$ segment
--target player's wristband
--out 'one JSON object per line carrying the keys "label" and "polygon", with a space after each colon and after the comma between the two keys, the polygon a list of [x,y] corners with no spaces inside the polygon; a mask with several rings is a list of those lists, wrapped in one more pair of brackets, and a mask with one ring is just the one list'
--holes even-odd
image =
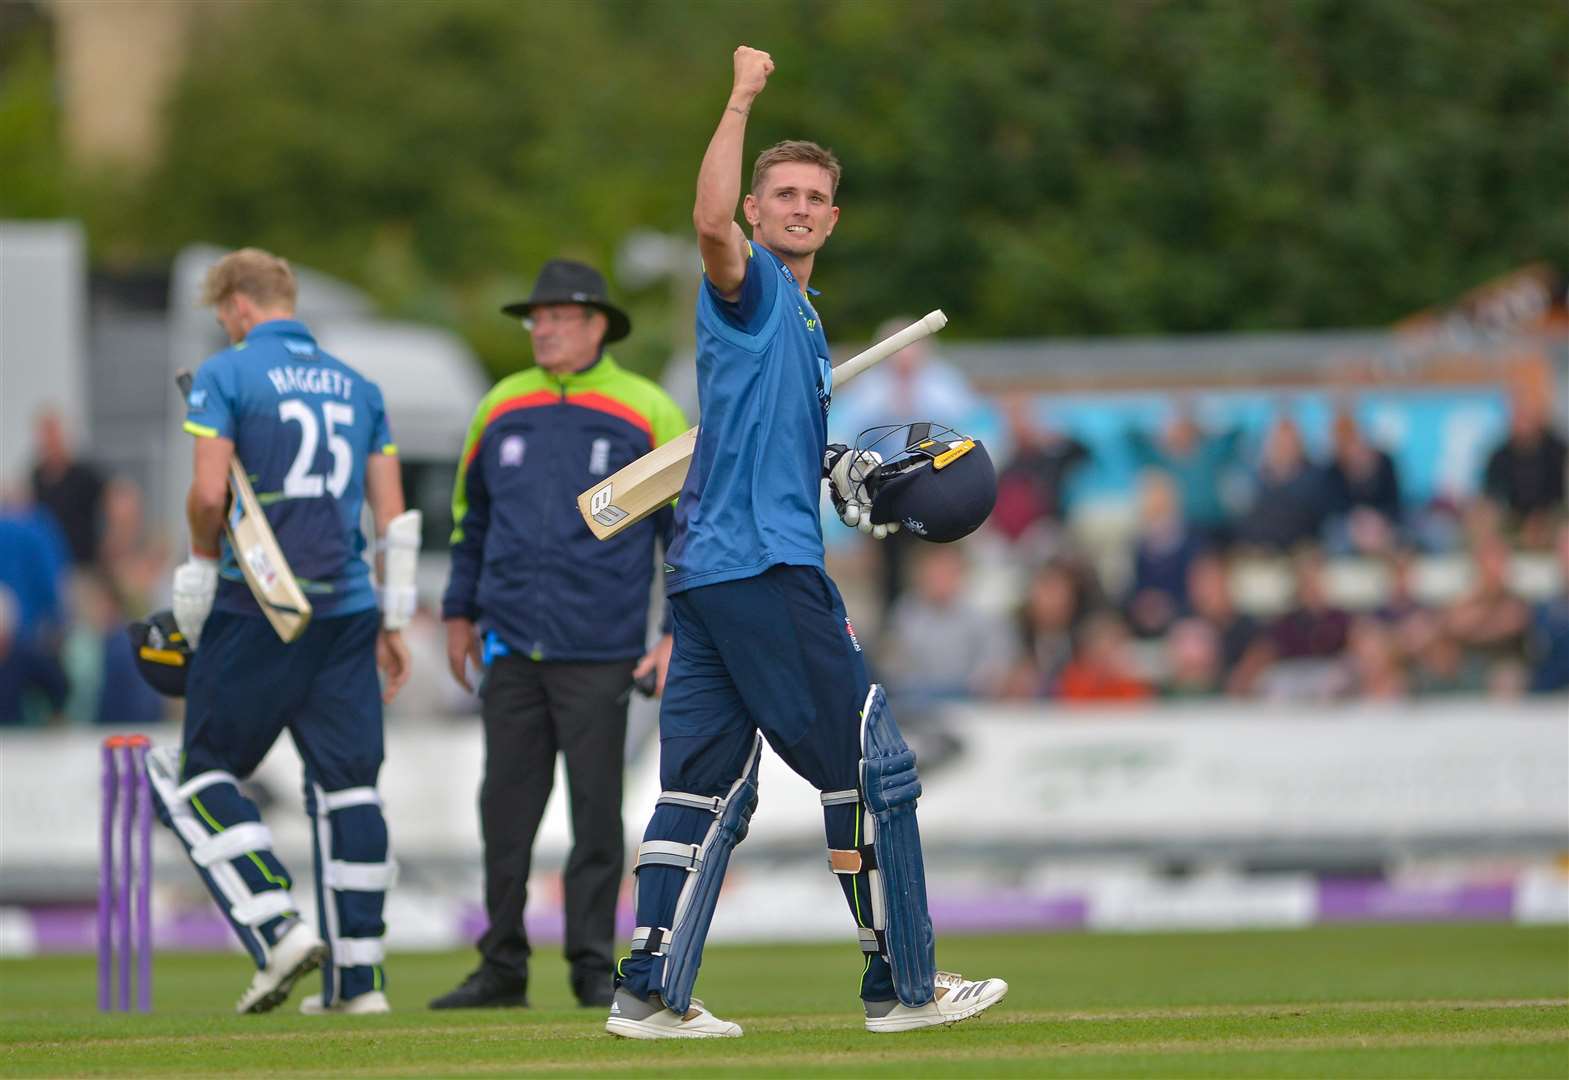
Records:
{"label": "player's wristband", "polygon": [[417,608],[416,573],[421,541],[422,514],[417,510],[409,510],[392,519],[382,540],[383,554],[383,583],[381,593],[384,630],[401,630],[412,618]]}

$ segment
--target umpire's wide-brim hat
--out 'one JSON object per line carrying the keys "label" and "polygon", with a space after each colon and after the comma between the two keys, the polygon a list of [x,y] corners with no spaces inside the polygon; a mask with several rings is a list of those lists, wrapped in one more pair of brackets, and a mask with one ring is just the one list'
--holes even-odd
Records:
{"label": "umpire's wide-brim hat", "polygon": [[528,299],[505,305],[502,309],[505,314],[527,317],[535,307],[556,304],[579,304],[604,312],[609,322],[604,340],[606,344],[622,340],[630,333],[631,323],[628,315],[609,301],[606,279],[596,270],[585,264],[565,259],[552,259],[543,266]]}

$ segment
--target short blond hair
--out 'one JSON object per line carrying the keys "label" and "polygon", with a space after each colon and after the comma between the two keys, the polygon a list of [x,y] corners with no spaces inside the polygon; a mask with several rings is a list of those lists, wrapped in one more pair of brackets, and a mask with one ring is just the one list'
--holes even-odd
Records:
{"label": "short blond hair", "polygon": [[262,307],[286,307],[292,310],[297,298],[297,283],[293,272],[286,260],[261,249],[245,248],[226,254],[208,270],[203,283],[201,301],[203,305],[216,306],[235,294],[243,294]]}
{"label": "short blond hair", "polygon": [[814,142],[801,140],[784,140],[762,151],[755,160],[750,189],[754,195],[760,194],[767,171],[775,165],[790,162],[800,162],[819,166],[829,173],[831,180],[830,198],[836,194],[842,174],[841,164],[832,151]]}

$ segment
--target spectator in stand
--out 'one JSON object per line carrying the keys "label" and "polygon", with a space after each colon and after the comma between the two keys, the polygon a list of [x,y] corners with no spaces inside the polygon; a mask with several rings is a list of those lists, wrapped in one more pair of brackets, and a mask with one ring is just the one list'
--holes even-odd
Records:
{"label": "spectator in stand", "polygon": [[75,619],[62,648],[62,658],[72,689],[65,705],[66,718],[74,724],[142,728],[161,720],[165,701],[137,672],[127,630],[128,618],[105,571],[96,568],[77,575],[72,586]]}
{"label": "spectator in stand", "polygon": [[54,716],[64,708],[69,685],[57,660],[48,652],[20,634],[20,606],[14,591],[0,583],[0,727],[21,726],[35,716]]}
{"label": "spectator in stand", "polygon": [[925,545],[916,555],[913,586],[897,603],[884,635],[884,664],[901,702],[908,700],[916,707],[970,697],[987,698],[997,697],[1018,650],[1006,622],[981,610],[971,601],[963,550],[957,545]]}
{"label": "spectator in stand", "polygon": [[1238,428],[1222,434],[1208,434],[1196,423],[1190,402],[1183,401],[1157,441],[1152,441],[1145,432],[1135,428],[1127,433],[1127,445],[1138,467],[1159,469],[1172,475],[1178,488],[1184,517],[1208,542],[1224,547],[1230,540],[1230,514],[1223,497],[1228,473],[1236,464],[1241,432]]}
{"label": "spectator in stand", "polygon": [[1531,690],[1537,694],[1569,690],[1569,523],[1558,529],[1556,547],[1559,576],[1559,588],[1556,596],[1539,604],[1534,610],[1529,639],[1529,653],[1532,661]]}
{"label": "spectator in stand", "polygon": [[1058,681],[1055,697],[1072,702],[1105,702],[1145,700],[1153,695],[1153,689],[1137,672],[1127,628],[1121,617],[1111,610],[1096,612],[1086,620],[1072,657],[1064,668]]}
{"label": "spectator in stand", "polygon": [[1134,633],[1141,638],[1159,637],[1188,606],[1188,576],[1191,565],[1201,551],[1200,537],[1184,522],[1178,490],[1170,474],[1150,469],[1141,477],[1139,496],[1139,524],[1134,546],[1133,577],[1125,605],[1127,616]]}
{"label": "spectator in stand", "polygon": [[1245,692],[1258,693],[1267,697],[1322,700],[1336,696],[1343,686],[1343,672],[1339,664],[1349,639],[1350,615],[1332,604],[1328,593],[1323,554],[1316,548],[1303,548],[1294,556],[1295,592],[1294,607],[1273,622],[1266,633],[1249,647],[1236,671],[1237,687]]}
{"label": "spectator in stand", "polygon": [[1386,623],[1374,617],[1361,617],[1352,622],[1347,649],[1348,676],[1347,687],[1350,696],[1371,700],[1390,700],[1407,698],[1410,692],[1410,684],[1401,655],[1395,631]]}
{"label": "spectator in stand", "polygon": [[1224,665],[1221,637],[1213,625],[1203,618],[1190,617],[1179,620],[1172,625],[1165,638],[1165,660],[1166,676],[1160,688],[1162,696],[1169,699],[1187,699],[1212,697],[1220,693],[1223,685]]}
{"label": "spectator in stand", "polygon": [[[865,373],[833,399],[829,415],[830,441],[855,446],[860,433],[868,427],[934,421],[972,434],[984,407],[963,373],[934,354],[932,339],[926,338],[908,346]],[[889,616],[905,584],[906,566],[915,547],[922,542],[902,530],[873,545],[881,562],[880,579],[883,618]],[[882,340],[916,321],[913,317],[900,316],[888,320],[879,327],[873,340]]]}
{"label": "spectator in stand", "polygon": [[1048,561],[1035,572],[1027,590],[1024,603],[1018,614],[1021,654],[1006,682],[1004,696],[1015,698],[1037,698],[1049,696],[1073,651],[1073,637],[1082,622],[1098,602],[1098,591],[1091,569],[1075,559],[1059,556]]}
{"label": "spectator in stand", "polygon": [[99,561],[110,581],[120,604],[129,614],[139,617],[153,608],[162,588],[168,564],[168,552],[165,544],[149,542],[145,522],[143,497],[139,488],[129,480],[117,478],[110,481],[105,491],[103,509],[104,531],[99,548]]}
{"label": "spectator in stand", "polygon": [[1327,541],[1333,554],[1385,555],[1394,548],[1400,533],[1401,507],[1399,483],[1392,457],[1366,440],[1349,407],[1342,406],[1336,413],[1333,424],[1333,458],[1327,470],[1330,505]]}
{"label": "spectator in stand", "polygon": [[1518,531],[1523,546],[1542,549],[1549,545],[1554,519],[1565,510],[1568,448],[1563,437],[1550,426],[1549,403],[1536,394],[1522,391],[1513,395],[1510,436],[1491,453],[1486,466],[1483,485],[1485,494],[1507,512],[1509,525]]}
{"label": "spectator in stand", "polygon": [[66,620],[64,600],[65,581],[70,555],[65,538],[53,516],[35,505],[0,498],[0,585],[10,589],[17,605],[16,632],[20,639],[38,645],[50,654],[55,652]]}
{"label": "spectator in stand", "polygon": [[1187,592],[1189,608],[1193,616],[1205,623],[1215,632],[1219,643],[1221,676],[1229,684],[1248,648],[1260,634],[1259,625],[1252,617],[1237,611],[1231,591],[1227,564],[1218,554],[1203,554],[1189,565]]}
{"label": "spectator in stand", "polygon": [[1472,558],[1474,579],[1470,588],[1443,612],[1443,630],[1456,641],[1470,660],[1485,668],[1487,686],[1502,689],[1512,686],[1525,657],[1526,634],[1531,622],[1530,606],[1512,591],[1510,578],[1512,550],[1501,536],[1482,537],[1474,544]]}
{"label": "spectator in stand", "polygon": [[1329,508],[1329,487],[1323,470],[1308,459],[1300,431],[1294,420],[1282,412],[1266,437],[1252,506],[1239,525],[1237,539],[1244,544],[1271,551],[1286,552],[1302,544],[1317,542]]}
{"label": "spectator in stand", "polygon": [[35,428],[35,464],[31,474],[32,493],[35,503],[48,511],[59,525],[68,542],[72,563],[80,567],[96,562],[102,529],[103,477],[95,467],[76,459],[61,414],[50,407],[38,415]]}
{"label": "spectator in stand", "polygon": [[1012,395],[1005,402],[1004,411],[1012,443],[1011,457],[998,473],[998,493],[995,507],[989,520],[992,526],[1014,544],[1033,529],[1057,530],[1065,517],[1064,489],[1072,472],[1090,460],[1090,451],[1081,441],[1035,421],[1029,399],[1023,395]]}

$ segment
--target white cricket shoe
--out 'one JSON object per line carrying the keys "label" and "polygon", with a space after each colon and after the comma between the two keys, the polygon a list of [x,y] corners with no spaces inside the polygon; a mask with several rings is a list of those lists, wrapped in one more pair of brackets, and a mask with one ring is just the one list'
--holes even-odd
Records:
{"label": "white cricket shoe", "polygon": [[900,1032],[941,1025],[950,1025],[974,1016],[1001,1001],[1008,990],[1007,982],[999,979],[970,981],[957,974],[938,971],[935,976],[935,998],[921,1006],[912,1009],[895,999],[887,1002],[865,1002],[866,1030],[873,1032]]}
{"label": "white cricket shoe", "polygon": [[273,947],[267,966],[258,971],[235,1007],[239,1014],[268,1012],[284,1002],[299,978],[316,969],[327,956],[328,949],[310,925],[297,921]]}
{"label": "white cricket shoe", "polygon": [[684,1016],[665,1006],[657,992],[645,1000],[622,988],[615,991],[605,1031],[621,1037],[650,1040],[654,1039],[740,1037],[744,1032],[738,1024],[718,1018],[706,1010],[701,1001],[694,998]]}
{"label": "white cricket shoe", "polygon": [[300,1012],[305,1015],[378,1015],[387,1014],[392,1011],[384,992],[378,991],[371,991],[346,999],[339,999],[330,1006],[323,1005],[323,997],[320,993],[308,996],[301,1001]]}

